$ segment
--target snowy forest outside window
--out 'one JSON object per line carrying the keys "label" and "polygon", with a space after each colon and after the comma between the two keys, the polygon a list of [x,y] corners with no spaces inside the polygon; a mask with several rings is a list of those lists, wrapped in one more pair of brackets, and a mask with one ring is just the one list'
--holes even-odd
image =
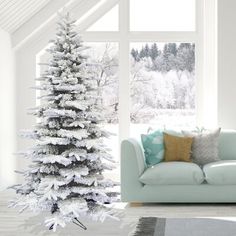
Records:
{"label": "snowy forest outside window", "polygon": [[[103,125],[106,130],[113,134],[107,139],[106,137],[104,140],[105,145],[109,148],[109,151],[117,162],[119,161],[118,140],[118,107],[119,103],[118,98],[118,69],[119,65],[118,58],[118,43],[110,42],[102,43],[104,42],[89,42],[84,45],[89,47],[85,52],[86,55],[88,55],[88,62],[90,69],[93,75],[97,82],[98,94],[101,100],[101,103],[104,109],[105,121]],[[105,174],[109,177],[111,176],[116,178],[119,174],[110,173],[107,170]],[[118,168],[117,170],[112,170],[119,172]]]}
{"label": "snowy forest outside window", "polygon": [[132,124],[131,129],[132,134],[142,132],[146,132],[149,127],[156,128],[183,128],[192,127],[196,124],[195,117],[195,43],[155,43],[131,43],[130,48],[131,48],[130,65],[131,110],[130,119]]}

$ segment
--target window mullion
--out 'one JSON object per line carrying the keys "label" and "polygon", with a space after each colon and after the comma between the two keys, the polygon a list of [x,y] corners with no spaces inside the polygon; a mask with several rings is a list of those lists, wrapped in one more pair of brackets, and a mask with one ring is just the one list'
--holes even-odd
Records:
{"label": "window mullion", "polygon": [[129,1],[127,0],[120,0],[119,7],[119,26],[120,34],[119,57],[119,140],[121,141],[125,138],[129,137],[130,123],[130,95],[129,72],[129,42],[128,38],[129,26]]}
{"label": "window mullion", "polygon": [[195,67],[196,73],[196,124],[201,127],[204,123],[204,84],[203,86],[204,80],[204,53],[203,49],[204,43],[203,39],[204,25],[204,0],[200,0],[196,1],[196,33],[197,35],[195,44],[196,46],[196,53],[195,51],[196,63]]}
{"label": "window mullion", "polygon": [[197,36],[196,32],[154,32],[139,32],[135,31],[137,32],[130,32],[129,35],[129,41],[132,42],[175,42],[195,42],[197,38]]}

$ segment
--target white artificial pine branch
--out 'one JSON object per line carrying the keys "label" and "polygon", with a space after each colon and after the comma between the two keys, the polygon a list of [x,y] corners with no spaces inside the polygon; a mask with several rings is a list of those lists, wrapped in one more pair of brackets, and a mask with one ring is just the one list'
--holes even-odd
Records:
{"label": "white artificial pine branch", "polygon": [[49,164],[57,163],[61,164],[65,166],[69,165],[73,162],[70,159],[66,158],[61,155],[46,155],[42,157],[37,158],[39,159],[34,158],[36,159],[33,159],[41,162],[45,164],[51,163]]}
{"label": "white artificial pine branch", "polygon": [[83,44],[81,38],[74,29],[74,22],[67,15],[60,18],[55,39],[50,41],[51,45],[47,51],[51,57],[47,63],[41,63],[46,69],[42,75],[35,79],[41,83],[33,87],[43,92],[38,98],[42,100],[41,106],[30,109],[28,113],[38,117],[39,120],[32,130],[22,131],[21,136],[35,140],[35,146],[25,151],[20,151],[19,155],[31,159],[33,163],[28,170],[20,172],[25,177],[25,183],[12,186],[19,197],[11,202],[11,207],[19,207],[22,211],[27,209],[42,212],[46,211],[51,213],[50,217],[45,220],[45,225],[55,232],[58,226],[65,227],[67,223],[72,222],[75,218],[88,217],[94,220],[103,220],[107,217],[113,218],[114,214],[107,205],[116,199],[117,193],[112,189],[117,183],[105,179],[101,172],[107,169],[112,170],[113,166],[107,162],[113,162],[111,155],[107,153],[107,149],[103,143],[103,138],[110,135],[101,128],[101,124],[104,120],[103,108],[97,101],[101,100],[98,94],[97,80],[91,72],[85,52],[87,48]]}

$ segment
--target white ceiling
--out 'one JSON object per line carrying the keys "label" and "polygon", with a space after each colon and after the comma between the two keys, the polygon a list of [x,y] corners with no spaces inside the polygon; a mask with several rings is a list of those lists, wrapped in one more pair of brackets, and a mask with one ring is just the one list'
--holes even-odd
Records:
{"label": "white ceiling", "polygon": [[57,12],[62,12],[66,11],[70,12],[72,16],[77,18],[77,26],[79,30],[85,30],[95,23],[115,6],[120,0],[0,0],[0,28],[11,34],[12,46],[14,49],[19,47],[30,39],[34,40],[38,37],[44,38],[40,34],[47,34],[45,37],[46,39],[50,33],[54,32],[57,19]]}
{"label": "white ceiling", "polygon": [[51,0],[0,0],[0,28],[10,33],[12,33],[16,30],[23,24],[27,21],[36,13],[41,10],[44,6],[48,4]]}

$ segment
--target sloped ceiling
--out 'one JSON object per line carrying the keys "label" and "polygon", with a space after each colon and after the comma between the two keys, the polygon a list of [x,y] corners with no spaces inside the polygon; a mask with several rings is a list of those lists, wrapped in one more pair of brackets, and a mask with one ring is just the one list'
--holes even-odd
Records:
{"label": "sloped ceiling", "polygon": [[16,30],[23,24],[30,19],[33,15],[39,11],[46,5],[51,1],[49,0],[0,0],[0,28],[10,33],[12,33]]}
{"label": "sloped ceiling", "polygon": [[57,12],[69,11],[78,21],[77,26],[79,30],[85,30],[119,2],[119,0],[0,0],[0,28],[11,34],[12,47],[16,49],[20,47],[25,43],[31,39],[36,40],[40,37],[42,43],[44,39],[48,38],[48,34],[52,33],[55,29],[55,25],[57,16]]}

